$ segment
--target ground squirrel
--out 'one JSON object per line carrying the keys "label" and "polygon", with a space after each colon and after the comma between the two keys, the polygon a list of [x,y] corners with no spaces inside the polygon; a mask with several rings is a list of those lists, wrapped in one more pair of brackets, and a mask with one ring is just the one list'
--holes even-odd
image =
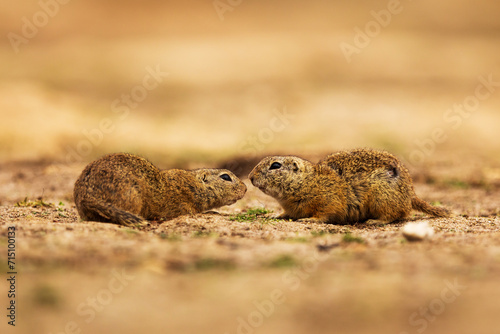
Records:
{"label": "ground squirrel", "polygon": [[146,159],[131,154],[119,153],[107,155],[87,165],[75,184],[74,193],[74,200],[81,219],[94,221],[109,222],[129,226],[144,223],[144,220],[170,219],[181,215],[198,213],[222,206],[232,204],[243,197],[246,191],[244,183],[231,172],[223,169],[206,169],[186,170],[174,169],[161,171]]}
{"label": "ground squirrel", "polygon": [[369,220],[376,220],[391,222],[404,219],[414,209],[436,217],[447,217],[451,214],[446,209],[435,207],[420,199],[415,194],[411,178],[407,170],[396,157],[387,152],[368,149],[357,149],[349,151],[343,151],[332,154],[316,164],[294,156],[275,156],[264,158],[249,175],[252,184],[267,194],[277,199],[285,211],[281,217],[294,219],[311,218],[322,222],[343,223],[363,222]]}

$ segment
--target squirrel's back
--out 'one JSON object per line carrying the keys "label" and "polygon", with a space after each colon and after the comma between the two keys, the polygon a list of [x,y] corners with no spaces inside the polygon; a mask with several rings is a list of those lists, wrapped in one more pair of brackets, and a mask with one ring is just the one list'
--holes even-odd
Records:
{"label": "squirrel's back", "polygon": [[341,151],[330,155],[320,162],[329,166],[348,182],[361,203],[367,217],[372,216],[379,216],[387,220],[397,220],[404,219],[414,209],[436,217],[446,217],[451,214],[448,210],[431,205],[417,197],[409,171],[397,157],[385,151],[370,149],[356,149],[348,151]]}
{"label": "squirrel's back", "polygon": [[231,171],[220,169],[208,169],[186,170],[179,169],[161,170],[144,158],[126,153],[118,153],[104,156],[88,165],[75,183],[74,198],[77,209],[81,218],[87,220],[110,222],[123,225],[133,225],[142,222],[146,219],[169,219],[185,214],[197,213],[225,205],[231,204],[242,198],[246,191],[246,186]]}

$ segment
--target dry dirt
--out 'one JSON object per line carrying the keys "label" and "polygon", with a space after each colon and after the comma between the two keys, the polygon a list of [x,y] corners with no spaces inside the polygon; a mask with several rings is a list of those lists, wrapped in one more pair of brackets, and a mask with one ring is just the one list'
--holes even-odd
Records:
{"label": "dry dirt", "polygon": [[[437,233],[432,240],[412,243],[405,240],[400,231],[403,223],[378,225],[337,225],[294,222],[273,219],[280,211],[277,203],[246,182],[249,189],[245,199],[215,212],[180,217],[160,224],[154,222],[142,231],[110,224],[80,221],[71,198],[72,184],[83,166],[71,167],[41,162],[4,164],[0,166],[1,192],[0,220],[1,246],[7,249],[7,228],[16,226],[16,262],[18,274],[18,330],[27,333],[55,333],[79,330],[95,333],[114,331],[133,333],[140,331],[175,333],[276,333],[331,332],[354,333],[418,333],[425,328],[428,332],[485,333],[496,326],[497,297],[499,293],[500,251],[499,183],[489,182],[489,187],[469,184],[416,183],[416,190],[423,199],[449,206],[458,216],[450,219],[429,219],[417,213],[409,221],[427,220]],[[240,215],[248,210],[264,207],[275,212],[254,216]],[[3,273],[8,271],[4,257],[1,264]]]}
{"label": "dry dirt", "polygon": [[[0,333],[279,333],[430,333],[499,333],[500,263],[500,82],[499,3],[492,1],[400,1],[394,15],[382,17],[396,3],[371,0],[362,2],[277,0],[270,2],[221,0],[233,6],[220,18],[211,1],[70,1],[55,7],[51,1],[26,0],[7,4],[0,15],[0,169]],[[245,176],[261,157],[273,153],[296,154],[315,161],[331,151],[357,147],[384,148],[399,156],[409,167],[418,195],[427,201],[450,208],[457,216],[449,219],[431,219],[416,213],[408,221],[427,221],[437,232],[432,240],[408,243],[401,235],[402,223],[381,225],[340,225],[301,223],[272,219],[281,212],[276,202],[251,186]],[[242,201],[214,212],[181,217],[141,230],[79,220],[72,199],[72,185],[85,165],[102,154],[125,151],[145,156],[163,168],[228,167],[243,178],[250,189]],[[8,325],[8,227],[16,227],[16,328]],[[363,42],[357,31],[376,28],[377,17],[387,23]],[[347,59],[340,45],[357,43],[359,50]],[[46,18],[37,30],[26,33],[25,23]],[[16,49],[8,38],[13,33],[27,37]],[[252,216],[247,211],[265,209],[273,212]],[[156,86],[150,74],[158,69]]]}

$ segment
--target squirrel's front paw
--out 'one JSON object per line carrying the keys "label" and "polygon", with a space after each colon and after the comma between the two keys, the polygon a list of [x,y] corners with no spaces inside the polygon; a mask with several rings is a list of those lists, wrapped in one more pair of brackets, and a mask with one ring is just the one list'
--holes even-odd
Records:
{"label": "squirrel's front paw", "polygon": [[274,217],[274,219],[285,220],[293,220],[293,218],[288,215],[284,213],[278,216]]}
{"label": "squirrel's front paw", "polygon": [[307,223],[319,223],[317,224],[325,223],[325,220],[320,218],[308,217],[310,218],[302,218],[297,220],[298,222]]}

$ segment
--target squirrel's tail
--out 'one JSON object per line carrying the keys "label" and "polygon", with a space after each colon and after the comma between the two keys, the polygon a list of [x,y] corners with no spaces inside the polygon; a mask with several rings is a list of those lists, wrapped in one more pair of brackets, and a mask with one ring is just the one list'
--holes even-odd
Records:
{"label": "squirrel's tail", "polygon": [[424,201],[416,196],[414,196],[411,201],[412,207],[415,210],[420,211],[432,216],[437,217],[449,217],[451,216],[451,212],[447,209],[434,206]]}
{"label": "squirrel's tail", "polygon": [[83,199],[76,205],[81,218],[84,220],[92,220],[104,222],[110,222],[116,224],[127,226],[131,226],[144,225],[145,221],[143,218],[134,214],[118,208],[108,203],[103,203],[93,198],[87,198]]}

